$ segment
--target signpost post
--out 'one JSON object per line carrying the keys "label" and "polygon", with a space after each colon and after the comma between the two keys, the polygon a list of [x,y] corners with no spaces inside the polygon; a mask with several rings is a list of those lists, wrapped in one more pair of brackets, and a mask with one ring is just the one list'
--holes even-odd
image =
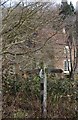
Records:
{"label": "signpost post", "polygon": [[44,83],[43,81],[44,85],[44,89],[43,96],[44,94],[43,104],[44,114],[44,118],[46,118],[47,114],[47,78],[46,67],[44,67]]}
{"label": "signpost post", "polygon": [[40,75],[41,80],[40,85],[41,83],[40,87],[41,85],[41,116],[42,118],[46,118],[47,114],[47,81],[46,68],[44,67],[42,67],[40,71],[39,77]]}
{"label": "signpost post", "polygon": [[47,76],[46,71],[47,69],[48,73],[60,73],[64,72],[60,69],[51,69],[53,68],[49,69],[45,68],[46,67],[41,67],[41,69],[39,75],[41,79],[40,83],[41,89],[41,118],[46,118],[47,116]]}

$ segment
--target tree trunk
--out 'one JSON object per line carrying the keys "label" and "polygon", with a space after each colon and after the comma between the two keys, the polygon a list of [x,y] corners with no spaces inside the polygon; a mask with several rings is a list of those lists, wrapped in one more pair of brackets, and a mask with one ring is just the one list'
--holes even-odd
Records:
{"label": "tree trunk", "polygon": [[73,70],[72,59],[72,48],[70,48],[70,68],[71,66],[70,75],[70,79],[73,80],[74,80]]}

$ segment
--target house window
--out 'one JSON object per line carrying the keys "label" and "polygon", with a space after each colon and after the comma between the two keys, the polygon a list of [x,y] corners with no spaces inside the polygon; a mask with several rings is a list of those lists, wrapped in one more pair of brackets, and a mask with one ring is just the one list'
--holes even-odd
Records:
{"label": "house window", "polygon": [[64,71],[68,71],[71,70],[70,64],[70,60],[64,60]]}

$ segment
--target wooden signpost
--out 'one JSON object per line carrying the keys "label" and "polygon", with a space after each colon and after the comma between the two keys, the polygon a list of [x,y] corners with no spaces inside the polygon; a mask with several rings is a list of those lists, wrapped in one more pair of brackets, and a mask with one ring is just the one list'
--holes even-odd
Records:
{"label": "wooden signpost", "polygon": [[41,83],[40,81],[41,87],[41,118],[46,118],[47,116],[47,75],[46,71],[49,73],[61,73],[64,71],[61,69],[51,69],[53,68],[48,69],[44,67],[45,68],[41,68],[39,75],[41,79]]}
{"label": "wooden signpost", "polygon": [[[41,88],[40,92],[41,98],[41,118],[46,118],[47,117],[47,73],[57,73],[62,73],[63,71],[64,70],[60,69],[46,68],[45,66],[43,66],[39,69],[29,70],[25,71],[30,74],[36,73],[39,74],[40,80],[40,87],[41,85],[40,89]],[[47,72],[46,74],[46,70]]]}

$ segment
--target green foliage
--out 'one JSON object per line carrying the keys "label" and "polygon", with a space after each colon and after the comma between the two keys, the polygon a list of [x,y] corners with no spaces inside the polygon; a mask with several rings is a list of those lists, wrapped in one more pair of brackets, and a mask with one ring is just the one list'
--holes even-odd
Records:
{"label": "green foliage", "polygon": [[25,118],[28,114],[24,111],[20,110],[22,109],[17,109],[19,110],[15,113],[14,114],[14,118]]}
{"label": "green foliage", "polygon": [[34,96],[39,97],[40,97],[40,79],[37,75],[34,77],[32,77],[32,79],[25,80],[24,84],[23,84],[22,88],[25,93],[29,95],[29,94],[32,95],[34,94]]}
{"label": "green foliage", "polygon": [[[18,80],[14,82],[14,81],[10,79],[5,81],[5,87],[4,87],[6,91],[8,91],[9,96],[7,97],[10,98],[12,96],[14,96],[14,93],[17,93],[15,97],[17,97],[16,100],[15,104],[14,104],[16,107],[16,111],[15,111],[10,114],[14,115],[14,118],[23,118],[29,116],[31,114],[35,115],[34,114],[36,113],[37,115],[37,109],[39,112],[40,108],[40,78],[39,76],[35,74],[35,75],[30,76],[29,78],[24,80],[22,78],[21,82],[21,84]],[[71,81],[68,79],[67,78],[63,79],[59,79],[54,76],[48,76],[47,81],[48,79],[47,84],[47,96],[48,94],[47,105],[48,106],[47,109],[49,112],[51,112],[52,109],[53,111],[52,113],[50,113],[48,113],[48,117],[51,114],[51,117],[53,113],[54,112],[57,114],[54,114],[56,115],[58,114],[56,112],[57,112],[59,108],[59,111],[61,112],[62,109],[66,109],[65,110],[65,111],[63,110],[64,114],[67,114],[69,111],[69,115],[71,114],[75,114],[75,111],[73,111],[75,103],[75,100],[78,98],[76,97],[78,92],[76,86],[78,83],[77,81]],[[8,104],[8,102],[12,104],[10,101],[10,99],[6,99],[7,103],[5,104]],[[58,108],[57,107],[58,105],[60,107]],[[7,95],[5,92],[5,96]],[[16,92],[14,91],[15,89],[16,91]],[[70,107],[71,104],[71,109]],[[15,88],[16,86],[16,90]]]}
{"label": "green foliage", "polygon": [[4,89],[3,89],[5,94],[8,93],[12,95],[16,95],[16,93],[20,91],[21,87],[21,82],[17,81],[19,80],[10,79],[6,79],[4,82]]}
{"label": "green foliage", "polygon": [[49,95],[52,99],[52,101],[55,101],[56,98],[56,103],[58,101],[57,98],[59,98],[63,96],[67,96],[72,94],[74,96],[73,82],[68,79],[61,80],[57,79],[53,79],[52,81],[51,78],[48,82],[48,93]]}
{"label": "green foliage", "polygon": [[37,95],[39,98],[40,94],[40,78],[37,76],[35,76],[32,82],[33,91],[35,95]]}

